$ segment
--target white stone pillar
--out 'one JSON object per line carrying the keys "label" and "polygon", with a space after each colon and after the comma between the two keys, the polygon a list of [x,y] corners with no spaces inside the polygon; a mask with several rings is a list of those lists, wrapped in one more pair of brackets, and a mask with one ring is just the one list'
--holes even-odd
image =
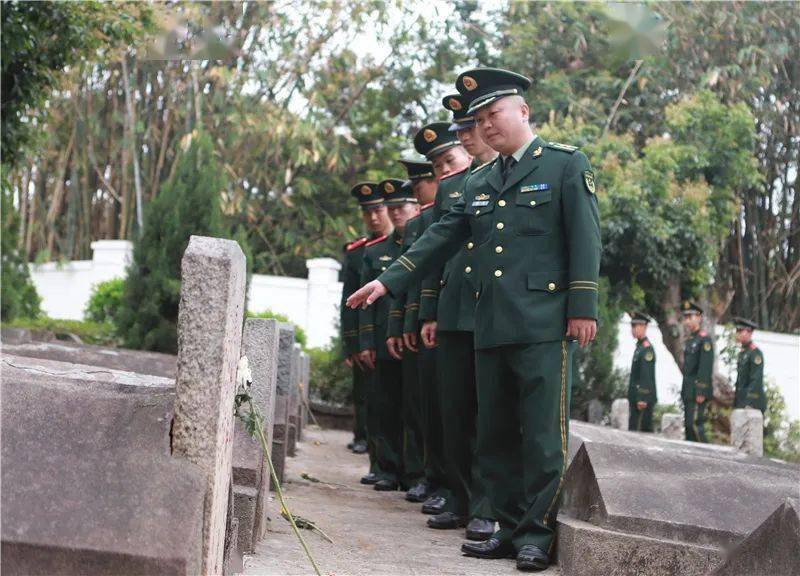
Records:
{"label": "white stone pillar", "polygon": [[621,430],[628,430],[630,410],[629,402],[627,398],[618,398],[613,401],[611,408],[611,426]]}
{"label": "white stone pillar", "polygon": [[306,309],[306,324],[305,328],[309,347],[319,347],[327,345],[335,335],[335,331],[339,302],[331,296],[336,291],[331,289],[338,283],[338,277],[341,266],[339,262],[331,258],[316,258],[305,261],[308,271],[308,287]]}

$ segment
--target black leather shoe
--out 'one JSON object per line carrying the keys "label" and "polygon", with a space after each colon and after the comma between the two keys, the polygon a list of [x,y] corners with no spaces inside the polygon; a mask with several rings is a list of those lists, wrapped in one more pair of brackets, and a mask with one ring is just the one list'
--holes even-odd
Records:
{"label": "black leather shoe", "polygon": [[374,484],[373,488],[377,491],[396,491],[398,488],[398,483],[395,481],[383,479]]}
{"label": "black leather shoe", "polygon": [[429,486],[423,480],[413,486],[407,492],[405,498],[407,501],[420,503],[425,502],[428,496],[429,490]]}
{"label": "black leather shoe", "polygon": [[361,484],[372,485],[376,484],[380,480],[379,476],[371,472],[361,478],[360,481]]}
{"label": "black leather shoe", "polygon": [[523,571],[541,571],[547,569],[550,563],[549,556],[535,545],[523,545],[520,549],[517,555],[517,569]]}
{"label": "black leather shoe", "polygon": [[427,522],[427,526],[434,529],[454,529],[466,526],[467,522],[467,518],[463,516],[460,516],[452,512],[446,511],[428,518]]}
{"label": "black leather shoe", "polygon": [[347,449],[352,450],[354,446],[355,442],[356,441],[352,441],[347,444]]}
{"label": "black leather shoe", "polygon": [[368,449],[366,441],[360,440],[353,444],[351,449],[353,453],[357,454],[361,454],[366,453]]}
{"label": "black leather shoe", "polygon": [[466,529],[466,537],[468,540],[479,541],[484,541],[489,539],[494,532],[494,521],[482,518],[473,518],[468,522]]}
{"label": "black leather shoe", "polygon": [[515,558],[515,552],[511,541],[502,541],[492,536],[488,540],[480,542],[466,542],[461,546],[461,550],[464,555],[471,557],[487,559]]}
{"label": "black leather shoe", "polygon": [[438,514],[443,513],[446,502],[445,498],[441,496],[435,496],[430,498],[423,504],[422,509],[422,513],[427,514]]}

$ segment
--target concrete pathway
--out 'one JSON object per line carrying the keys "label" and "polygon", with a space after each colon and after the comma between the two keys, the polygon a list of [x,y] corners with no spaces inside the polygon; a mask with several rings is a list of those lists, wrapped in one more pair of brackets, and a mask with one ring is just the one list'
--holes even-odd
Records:
{"label": "concrete pathway", "polygon": [[[357,482],[367,470],[367,457],[354,455],[345,448],[351,434],[340,431],[324,431],[308,426],[295,458],[287,459],[285,494],[292,513],[313,521],[333,539],[334,545],[326,541],[318,534],[304,529],[304,535],[323,574],[336,576],[359,575],[437,576],[444,575],[486,576],[523,574],[516,571],[514,560],[479,560],[462,556],[459,549],[463,539],[463,530],[437,531],[425,527],[426,516],[420,513],[420,505],[405,502],[403,492],[381,493]],[[271,510],[271,527],[266,537],[257,546],[255,554],[244,558],[245,574],[256,575],[292,576],[314,574],[312,569],[289,525],[278,513],[277,499],[273,499]],[[559,576],[560,572],[556,566],[539,574]],[[314,483],[300,478],[303,472],[322,482]]]}

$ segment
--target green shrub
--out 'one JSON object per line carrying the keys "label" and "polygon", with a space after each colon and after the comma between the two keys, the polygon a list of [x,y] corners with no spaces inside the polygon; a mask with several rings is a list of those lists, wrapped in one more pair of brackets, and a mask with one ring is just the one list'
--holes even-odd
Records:
{"label": "green shrub", "polygon": [[308,350],[311,364],[310,393],[312,398],[324,402],[339,405],[352,405],[352,372],[344,363],[341,350],[341,342],[338,336],[332,342],[330,346],[325,348],[313,348]]}
{"label": "green shrub", "polygon": [[800,463],[800,420],[791,420],[786,408],[786,403],[777,386],[771,380],[765,380],[765,390],[767,398],[767,409],[765,414],[764,431],[764,456]]}
{"label": "green shrub", "polygon": [[99,283],[93,286],[89,300],[84,311],[84,319],[89,321],[102,323],[107,322],[115,326],[117,325],[117,315],[123,303],[125,286],[125,280],[122,278],[117,278]]}
{"label": "green shrub", "polygon": [[3,327],[9,327],[48,331],[53,332],[57,337],[72,334],[78,336],[84,343],[107,346],[115,346],[119,344],[113,324],[105,322],[81,321],[57,319],[42,316],[34,319],[28,318],[18,318],[8,322],[3,322]]}
{"label": "green shrub", "polygon": [[261,312],[253,312],[249,311],[245,314],[247,318],[259,318],[274,319],[279,322],[293,324],[295,335],[295,341],[299,343],[305,351],[307,347],[307,336],[304,330],[298,325],[290,321],[286,315],[274,312],[268,309]]}

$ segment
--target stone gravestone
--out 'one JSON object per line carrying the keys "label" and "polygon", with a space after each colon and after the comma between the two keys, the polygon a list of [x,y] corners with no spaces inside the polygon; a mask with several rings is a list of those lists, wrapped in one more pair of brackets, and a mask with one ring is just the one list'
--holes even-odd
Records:
{"label": "stone gravestone", "polygon": [[731,445],[738,450],[752,455],[759,456],[763,456],[763,416],[760,410],[752,409],[736,409],[732,411],[730,420],[731,428]]}
{"label": "stone gravestone", "polygon": [[[262,538],[266,528],[267,519],[265,501],[268,497],[270,482],[269,467],[259,440],[249,435],[241,421],[236,419],[233,460],[233,473],[235,509],[239,532],[237,542],[242,551],[251,552],[255,543]],[[250,392],[254,404],[265,419],[264,433],[270,451],[272,446],[278,351],[278,324],[274,319],[247,318],[244,325],[242,354],[247,357],[252,379]]]}
{"label": "stone gravestone", "polygon": [[666,413],[662,415],[661,426],[661,434],[666,438],[677,440],[685,440],[685,433],[683,415],[674,413]]}
{"label": "stone gravestone", "polygon": [[234,428],[234,398],[236,387],[236,369],[240,355],[245,293],[245,258],[237,243],[229,240],[192,236],[182,259],[181,284],[178,324],[178,361],[172,441],[172,454],[198,465],[205,473],[206,483],[202,574],[220,574],[223,569],[223,555],[231,475]]}
{"label": "stone gravestone", "polygon": [[302,360],[301,364],[302,376],[302,387],[301,391],[302,395],[302,403],[301,412],[302,416],[301,423],[302,428],[304,428],[308,425],[310,405],[310,355],[304,352],[301,356]]}
{"label": "stone gravestone", "polygon": [[281,484],[284,480],[285,461],[289,442],[289,402],[292,372],[291,368],[294,342],[294,330],[292,325],[288,323],[280,323],[278,327],[278,339],[279,343],[278,356],[275,407],[272,454],[273,462],[278,479]]}
{"label": "stone gravestone", "polygon": [[613,401],[611,409],[611,426],[620,430],[628,430],[630,409],[628,398],[618,398]]}
{"label": "stone gravestone", "polygon": [[295,343],[292,348],[291,352],[290,371],[288,434],[287,455],[292,457],[296,455],[296,448],[299,437],[299,408],[300,404],[299,395],[299,363],[300,345]]}
{"label": "stone gravestone", "polygon": [[596,424],[602,423],[604,411],[603,405],[601,401],[595,398],[588,401],[587,412],[587,421],[591,423]]}

